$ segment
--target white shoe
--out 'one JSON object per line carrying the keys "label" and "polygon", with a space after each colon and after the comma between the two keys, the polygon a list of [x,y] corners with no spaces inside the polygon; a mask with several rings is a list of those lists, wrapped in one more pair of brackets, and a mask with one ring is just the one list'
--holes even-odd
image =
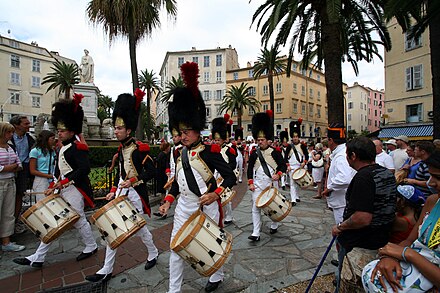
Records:
{"label": "white shoe", "polygon": [[15,224],[14,233],[16,234],[20,234],[24,233],[27,229],[25,225],[26,224],[20,223],[22,222],[18,222]]}
{"label": "white shoe", "polygon": [[21,251],[25,249],[25,246],[16,244],[16,243],[11,242],[6,245],[2,245],[2,250],[5,252],[17,252]]}

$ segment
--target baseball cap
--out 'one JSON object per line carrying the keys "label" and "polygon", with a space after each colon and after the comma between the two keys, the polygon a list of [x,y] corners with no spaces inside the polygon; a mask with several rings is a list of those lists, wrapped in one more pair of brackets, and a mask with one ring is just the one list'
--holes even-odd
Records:
{"label": "baseball cap", "polygon": [[383,143],[387,144],[390,144],[396,146],[397,146],[396,140],[395,139],[391,139],[389,140]]}
{"label": "baseball cap", "polygon": [[400,135],[393,138],[396,140],[401,140],[407,143],[409,142],[409,140],[407,136],[403,135]]}
{"label": "baseball cap", "polygon": [[425,203],[425,199],[424,196],[422,192],[411,185],[398,185],[397,188],[398,193],[405,198],[405,199],[414,204],[421,205]]}

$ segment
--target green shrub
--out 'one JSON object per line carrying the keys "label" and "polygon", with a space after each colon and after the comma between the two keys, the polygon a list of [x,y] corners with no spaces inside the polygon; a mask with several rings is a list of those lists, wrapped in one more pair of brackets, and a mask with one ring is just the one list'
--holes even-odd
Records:
{"label": "green shrub", "polygon": [[[90,163],[92,168],[101,167],[105,166],[106,164],[110,164],[114,154],[117,152],[118,147],[116,146],[89,146],[89,157]],[[156,158],[159,152],[160,152],[159,147],[160,146],[153,145],[151,146],[150,147],[150,156],[154,158]]]}

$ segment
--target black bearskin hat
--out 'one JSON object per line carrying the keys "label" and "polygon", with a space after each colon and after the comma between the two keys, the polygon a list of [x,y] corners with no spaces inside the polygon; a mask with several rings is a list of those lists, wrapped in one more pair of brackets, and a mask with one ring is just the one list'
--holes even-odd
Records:
{"label": "black bearskin hat", "polygon": [[346,135],[344,125],[339,123],[334,123],[330,125],[329,126],[327,131],[328,135],[327,133],[328,138],[339,139],[345,140],[346,139]]}
{"label": "black bearskin hat", "polygon": [[279,134],[281,143],[282,142],[288,142],[289,140],[287,129],[286,127],[286,130],[282,131]]}
{"label": "black bearskin hat", "polygon": [[145,93],[139,89],[136,89],[134,96],[128,93],[120,94],[116,100],[114,109],[112,117],[113,125],[118,126],[123,126],[127,129],[131,129],[132,131],[136,131],[139,114],[140,104]]}
{"label": "black bearskin hat", "polygon": [[267,110],[269,111],[254,114],[252,118],[252,134],[255,140],[262,137],[266,138],[268,140],[273,140],[273,127],[271,122],[272,112],[273,111]]}
{"label": "black bearskin hat", "polygon": [[82,127],[84,116],[84,112],[80,104],[82,99],[85,97],[81,94],[74,94],[73,99],[62,99],[54,103],[53,106],[51,116],[51,122],[53,126],[57,129],[63,129],[67,130],[72,131],[76,134],[82,133]]}
{"label": "black bearskin hat", "polygon": [[172,98],[168,106],[169,124],[170,129],[176,129],[180,131],[187,129],[192,129],[198,131],[205,129],[206,119],[206,108],[200,92],[198,88],[198,81],[199,71],[197,63],[191,62],[186,62],[181,67],[181,74],[185,84],[185,88],[176,88],[173,93]]}
{"label": "black bearskin hat", "polygon": [[219,117],[212,120],[212,131],[211,129],[212,137],[213,139],[217,139],[219,138],[225,140],[228,138],[227,129],[228,127],[224,117]]}
{"label": "black bearskin hat", "polygon": [[244,137],[243,136],[243,130],[240,126],[240,128],[237,128],[235,131],[235,140],[242,139],[242,141]]}
{"label": "black bearskin hat", "polygon": [[301,137],[301,126],[302,120],[301,118],[296,121],[291,121],[289,124],[290,133],[289,133],[291,138],[293,138],[295,136]]}

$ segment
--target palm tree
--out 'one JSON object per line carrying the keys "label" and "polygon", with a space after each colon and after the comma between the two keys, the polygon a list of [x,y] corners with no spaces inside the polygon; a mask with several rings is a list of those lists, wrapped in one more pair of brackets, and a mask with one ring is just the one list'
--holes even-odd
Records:
{"label": "palm tree", "polygon": [[[396,17],[396,19],[404,31],[411,30],[412,37],[419,37],[429,26],[430,53],[431,61],[432,84],[433,96],[433,113],[440,113],[440,34],[440,1],[436,0],[389,0],[384,7],[385,16],[388,21],[393,17]],[[435,114],[433,118],[433,124],[434,128],[433,133],[433,138],[440,138],[440,115]],[[415,25],[412,27],[411,17],[415,19]]]}
{"label": "palm tree", "polygon": [[115,105],[115,103],[110,96],[106,95],[99,95],[98,98],[98,108],[100,108],[104,110],[107,115],[107,117],[110,117],[112,111]]}
{"label": "palm tree", "polygon": [[53,72],[48,73],[46,77],[43,78],[42,84],[50,84],[46,92],[46,93],[53,89],[59,88],[58,96],[62,92],[64,92],[66,100],[67,99],[71,98],[71,89],[73,89],[73,85],[80,83],[79,70],[77,64],[73,63],[68,64],[63,61],[56,60],[51,68]]}
{"label": "palm tree", "polygon": [[[264,75],[267,75],[268,82],[269,88],[270,106],[270,110],[274,113],[274,94],[273,77],[286,71],[286,65],[284,60],[279,56],[280,52],[275,46],[272,46],[269,51],[267,48],[261,49],[261,54],[258,58],[258,60],[253,69],[254,78],[257,79]],[[273,114],[271,118],[273,123],[274,118]]]}
{"label": "palm tree", "polygon": [[[354,65],[361,60],[371,61],[374,56],[378,56],[377,43],[384,45],[385,49],[389,50],[391,45],[388,33],[383,20],[382,10],[379,1],[369,0],[360,1],[354,0],[268,0],[255,11],[252,20],[252,24],[256,23],[262,37],[262,43],[267,44],[274,33],[278,31],[275,41],[275,46],[285,46],[288,40],[290,44],[287,67],[287,75],[289,75],[294,54],[296,50],[303,56],[302,69],[307,68],[314,60],[316,68],[321,68],[324,63],[328,108],[332,110],[328,112],[329,123],[338,123],[344,126],[344,108],[342,82],[342,60],[348,60]],[[372,30],[378,33],[380,41],[373,41],[371,35]]]}
{"label": "palm tree", "polygon": [[180,75],[179,76],[177,79],[173,76],[171,81],[169,82],[167,82],[165,91],[162,94],[161,102],[164,103],[168,103],[169,100],[175,89],[179,87],[185,87],[183,80]]}
{"label": "palm tree", "polygon": [[234,113],[234,111],[237,111],[237,118],[238,128],[242,127],[242,120],[243,110],[247,108],[255,112],[258,111],[259,107],[261,103],[256,99],[250,95],[250,88],[247,83],[242,82],[239,87],[232,85],[228,89],[226,93],[225,97],[219,109],[220,113],[224,111]]}
{"label": "palm tree", "polygon": [[[160,90],[160,84],[159,80],[155,74],[152,69],[149,73],[148,69],[146,69],[140,73],[138,77],[139,79],[139,87],[146,91],[147,100],[146,103],[146,113],[147,121],[150,121],[151,112],[150,105],[153,93],[159,92]],[[145,129],[147,134],[147,138],[149,142],[150,139],[151,133],[151,128],[147,129]]]}
{"label": "palm tree", "polygon": [[[94,24],[102,24],[104,31],[109,35],[110,44],[115,37],[122,35],[128,38],[129,46],[133,92],[139,87],[138,72],[136,58],[136,45],[141,39],[152,34],[153,30],[160,26],[160,9],[164,6],[169,17],[175,17],[177,13],[177,7],[176,0],[133,0],[129,1],[125,0],[91,0],[88,5],[86,11],[89,18]],[[142,129],[137,129],[136,134],[138,138],[143,137],[143,133]]]}

